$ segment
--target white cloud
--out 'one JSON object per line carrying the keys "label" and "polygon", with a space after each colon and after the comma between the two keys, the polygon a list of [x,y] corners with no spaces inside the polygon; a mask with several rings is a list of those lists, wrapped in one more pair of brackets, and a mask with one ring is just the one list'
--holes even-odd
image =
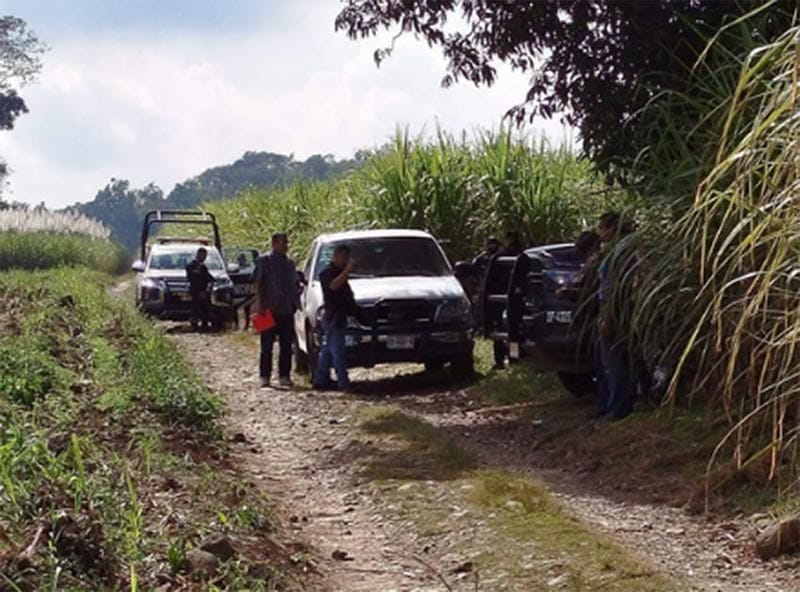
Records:
{"label": "white cloud", "polygon": [[[275,30],[270,20],[240,36],[184,33],[152,38],[86,37],[52,42],[40,83],[24,91],[31,113],[20,119],[14,132],[0,134],[0,152],[12,166],[11,197],[34,204],[43,200],[53,208],[88,199],[112,177],[128,178],[137,186],[154,180],[168,192],[174,184],[211,166],[230,162],[247,150],[271,150],[303,158],[314,153],[332,153],[345,158],[359,148],[382,144],[398,125],[409,125],[413,131],[439,124],[452,132],[496,125],[507,108],[524,96],[526,79],[504,71],[495,87],[478,89],[465,84],[446,90],[439,87],[444,65],[440,55],[414,40],[401,40],[393,57],[376,70],[371,53],[382,42],[374,40],[354,42],[332,31],[337,4],[319,0],[303,0],[280,19],[292,28]],[[560,124],[552,121],[545,126],[549,135],[561,138]]]}

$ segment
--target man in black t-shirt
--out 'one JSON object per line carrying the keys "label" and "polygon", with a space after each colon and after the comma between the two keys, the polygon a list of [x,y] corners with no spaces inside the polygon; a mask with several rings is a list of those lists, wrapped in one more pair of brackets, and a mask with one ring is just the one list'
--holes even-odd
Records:
{"label": "man in black t-shirt", "polygon": [[210,308],[209,289],[215,280],[208,270],[205,261],[207,257],[207,249],[200,247],[197,252],[194,260],[186,266],[186,271],[192,305],[192,314],[191,325],[193,330],[197,330],[199,325],[200,330],[207,331],[210,327]]}
{"label": "man in black t-shirt", "polygon": [[350,248],[343,244],[339,244],[335,247],[332,259],[328,267],[320,273],[320,282],[322,287],[324,300],[324,315],[322,320],[325,332],[325,342],[320,352],[314,379],[314,387],[318,389],[326,389],[331,387],[330,367],[335,368],[338,390],[346,390],[350,387],[346,357],[346,335],[347,317],[355,312],[355,302],[353,293],[348,281],[353,266],[350,260]]}

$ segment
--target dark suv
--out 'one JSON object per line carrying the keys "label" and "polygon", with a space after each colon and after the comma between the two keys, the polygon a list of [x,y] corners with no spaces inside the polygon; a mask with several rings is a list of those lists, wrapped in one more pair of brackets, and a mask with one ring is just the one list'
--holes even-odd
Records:
{"label": "dark suv", "polygon": [[575,281],[584,264],[584,259],[574,244],[566,243],[532,248],[515,257],[495,257],[488,268],[480,303],[483,331],[490,339],[507,341],[510,359],[521,359],[538,370],[556,371],[565,387],[574,394],[579,395],[594,391],[595,377],[588,337],[584,327],[575,322],[581,306],[581,288],[575,285]]}

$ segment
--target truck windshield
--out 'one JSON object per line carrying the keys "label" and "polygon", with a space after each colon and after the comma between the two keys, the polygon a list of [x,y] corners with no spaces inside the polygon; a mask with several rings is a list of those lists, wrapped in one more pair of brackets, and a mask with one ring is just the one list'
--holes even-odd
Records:
{"label": "truck windshield", "polygon": [[[183,270],[195,257],[198,248],[173,248],[171,249],[159,249],[153,252],[150,257],[148,268],[154,270]],[[223,265],[222,260],[218,252],[214,249],[209,248],[207,258],[205,262],[206,267],[211,271],[218,271],[223,269]]]}
{"label": "truck windshield", "polygon": [[327,267],[338,244],[345,244],[350,247],[354,268],[351,278],[374,277],[421,276],[435,277],[451,275],[451,269],[435,241],[429,238],[421,237],[372,237],[326,243],[322,245],[316,265],[314,277],[318,279],[320,272]]}

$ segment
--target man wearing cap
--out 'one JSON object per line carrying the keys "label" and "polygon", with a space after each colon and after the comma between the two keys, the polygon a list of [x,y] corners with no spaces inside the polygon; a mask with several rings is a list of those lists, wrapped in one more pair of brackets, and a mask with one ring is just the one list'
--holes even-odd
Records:
{"label": "man wearing cap", "polygon": [[261,333],[260,370],[261,387],[269,387],[273,366],[273,348],[276,337],[279,343],[279,359],[278,366],[280,387],[292,387],[291,372],[292,350],[295,342],[294,313],[299,307],[299,295],[297,271],[293,262],[287,255],[289,243],[286,233],[277,233],[272,236],[272,249],[270,253],[259,258],[256,265],[256,300],[258,312],[263,314],[266,310],[270,311],[275,322],[274,327]]}

